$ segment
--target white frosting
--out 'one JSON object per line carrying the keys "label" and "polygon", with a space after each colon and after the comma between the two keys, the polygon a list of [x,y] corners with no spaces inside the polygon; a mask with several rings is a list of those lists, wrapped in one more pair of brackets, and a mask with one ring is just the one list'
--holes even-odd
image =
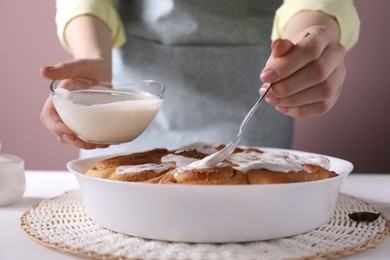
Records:
{"label": "white frosting", "polygon": [[313,164],[318,165],[326,169],[330,169],[330,163],[328,159],[324,157],[320,156],[298,156],[292,153],[284,151],[266,151],[262,153],[252,151],[248,152],[236,153],[229,156],[228,159],[238,166],[233,167],[242,172],[245,173],[253,169],[266,169],[272,171],[284,172],[295,171],[299,171],[303,170],[309,172],[309,170],[305,169],[301,164]]}
{"label": "white frosting", "polygon": [[117,174],[121,174],[134,173],[141,172],[147,170],[151,170],[157,173],[161,173],[162,172],[170,169],[175,167],[174,165],[170,164],[153,164],[149,163],[151,164],[133,165],[126,165],[117,167],[115,173]]}
{"label": "white frosting", "polygon": [[308,164],[313,164],[318,165],[324,168],[329,170],[331,165],[330,164],[330,160],[327,158],[320,156],[306,156],[304,158]]}
{"label": "white frosting", "polygon": [[[278,150],[264,151],[245,150],[244,152],[231,154],[227,159],[237,166],[232,167],[242,172],[246,173],[253,169],[264,169],[277,172],[302,171],[311,172],[302,166],[304,164],[318,165],[326,169],[330,169],[330,162],[328,158],[321,156],[307,156],[299,155],[285,151]],[[162,157],[160,161],[164,164],[149,164],[125,166],[121,166],[117,168],[116,173],[121,174],[129,172],[137,172],[150,169],[159,172],[173,168],[177,168],[171,172],[176,180],[178,174],[184,171],[195,169],[190,164],[199,160],[198,159],[190,158],[177,154],[189,148],[194,148],[194,146],[189,146],[185,149],[176,151],[176,153],[169,154]],[[204,147],[209,151],[211,151],[211,146],[202,144],[196,144],[195,147]],[[221,163],[214,167],[226,167],[227,163]],[[176,165],[168,164],[174,161]],[[198,168],[210,168],[208,167],[195,167]]]}
{"label": "white frosting", "polygon": [[176,163],[176,167],[185,167],[189,164],[195,161],[197,161],[197,159],[185,157],[185,156],[174,154],[169,154],[162,157],[161,160],[162,163],[174,162]]}

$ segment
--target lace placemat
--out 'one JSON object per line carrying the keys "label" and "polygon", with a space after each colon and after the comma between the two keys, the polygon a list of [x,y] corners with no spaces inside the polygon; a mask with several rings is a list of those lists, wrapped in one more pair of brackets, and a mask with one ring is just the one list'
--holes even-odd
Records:
{"label": "lace placemat", "polygon": [[374,222],[357,222],[350,219],[347,215],[353,212],[377,212],[371,205],[357,198],[344,194],[340,194],[334,213],[328,223],[312,231],[299,235],[287,238],[264,241],[244,243],[212,244],[182,243],[149,240],[117,233],[106,229],[94,223],[86,214],[84,208],[80,191],[69,191],[60,196],[42,201],[25,212],[21,219],[21,225],[23,229],[30,238],[45,246],[86,258],[101,259],[273,259],[324,259],[349,255],[373,247],[385,238],[390,232],[390,222],[382,213]]}

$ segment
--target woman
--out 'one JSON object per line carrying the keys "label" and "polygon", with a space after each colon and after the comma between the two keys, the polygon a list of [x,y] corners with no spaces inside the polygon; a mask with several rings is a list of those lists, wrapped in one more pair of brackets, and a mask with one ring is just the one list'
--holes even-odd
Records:
{"label": "woman", "polygon": [[[41,120],[61,143],[70,144],[83,149],[82,156],[88,156],[162,147],[173,148],[195,142],[226,143],[235,137],[241,122],[258,97],[258,86],[261,94],[269,83],[274,83],[266,98],[268,106],[264,104],[249,124],[241,141],[241,145],[281,147],[288,148],[291,144],[293,118],[305,118],[322,115],[332,108],[339,96],[346,73],[344,62],[345,52],[357,42],[360,21],[351,0],[299,0],[285,0],[283,4],[272,0],[257,1],[253,0],[237,1],[228,0],[216,1],[153,0],[121,1],[115,6],[113,1],[96,1],[57,0],[57,13],[56,18],[59,37],[64,47],[73,55],[74,59],[41,69],[41,74],[48,79],[59,79],[80,77],[98,81],[131,81],[151,79],[164,83],[167,87],[163,107],[150,127],[137,139],[129,143],[109,147],[87,143],[81,140],[60,121],[49,96],[43,108]],[[268,36],[272,34],[273,40],[270,51]]]}

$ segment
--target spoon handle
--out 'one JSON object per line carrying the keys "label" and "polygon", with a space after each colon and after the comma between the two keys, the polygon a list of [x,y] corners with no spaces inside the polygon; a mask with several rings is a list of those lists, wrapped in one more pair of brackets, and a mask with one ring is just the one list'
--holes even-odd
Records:
{"label": "spoon handle", "polygon": [[265,91],[259,98],[255,104],[248,113],[241,124],[241,127],[240,125],[238,136],[241,136],[243,131],[245,128],[250,119],[256,111],[264,98],[270,89],[272,85],[273,84],[270,84]]}
{"label": "spoon handle", "polygon": [[221,150],[215,153],[209,155],[201,160],[193,162],[188,167],[211,167],[215,166],[219,163],[226,159],[231,154],[232,154],[239,143],[244,130],[247,124],[251,118],[270,89],[272,85],[271,83],[267,88],[265,92],[261,95],[257,101],[245,117],[240,126],[239,131],[236,137]]}

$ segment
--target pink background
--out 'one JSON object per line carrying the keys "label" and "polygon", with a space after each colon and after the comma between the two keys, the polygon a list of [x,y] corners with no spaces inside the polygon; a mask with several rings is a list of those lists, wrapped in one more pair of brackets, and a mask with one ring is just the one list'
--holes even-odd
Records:
{"label": "pink background", "polygon": [[[296,121],[294,145],[294,149],[316,152],[346,159],[352,162],[355,166],[354,172],[390,172],[390,116],[390,87],[387,80],[389,69],[388,65],[390,32],[388,25],[388,10],[390,10],[390,1],[384,0],[369,1],[359,0],[355,1],[362,23],[360,41],[349,53],[346,60],[349,70],[342,95],[337,104],[330,113],[320,118]],[[54,64],[71,58],[60,46],[56,36],[54,20],[55,8],[55,1],[24,1],[22,7],[20,1],[2,0],[0,4],[0,30],[1,34],[0,51],[0,77],[1,81],[0,92],[0,140],[2,144],[2,153],[16,154],[25,160],[27,170],[63,170],[67,161],[77,158],[79,152],[76,148],[60,144],[41,123],[39,117],[42,106],[49,92],[48,87],[49,81],[40,77],[38,71],[41,66]]]}

